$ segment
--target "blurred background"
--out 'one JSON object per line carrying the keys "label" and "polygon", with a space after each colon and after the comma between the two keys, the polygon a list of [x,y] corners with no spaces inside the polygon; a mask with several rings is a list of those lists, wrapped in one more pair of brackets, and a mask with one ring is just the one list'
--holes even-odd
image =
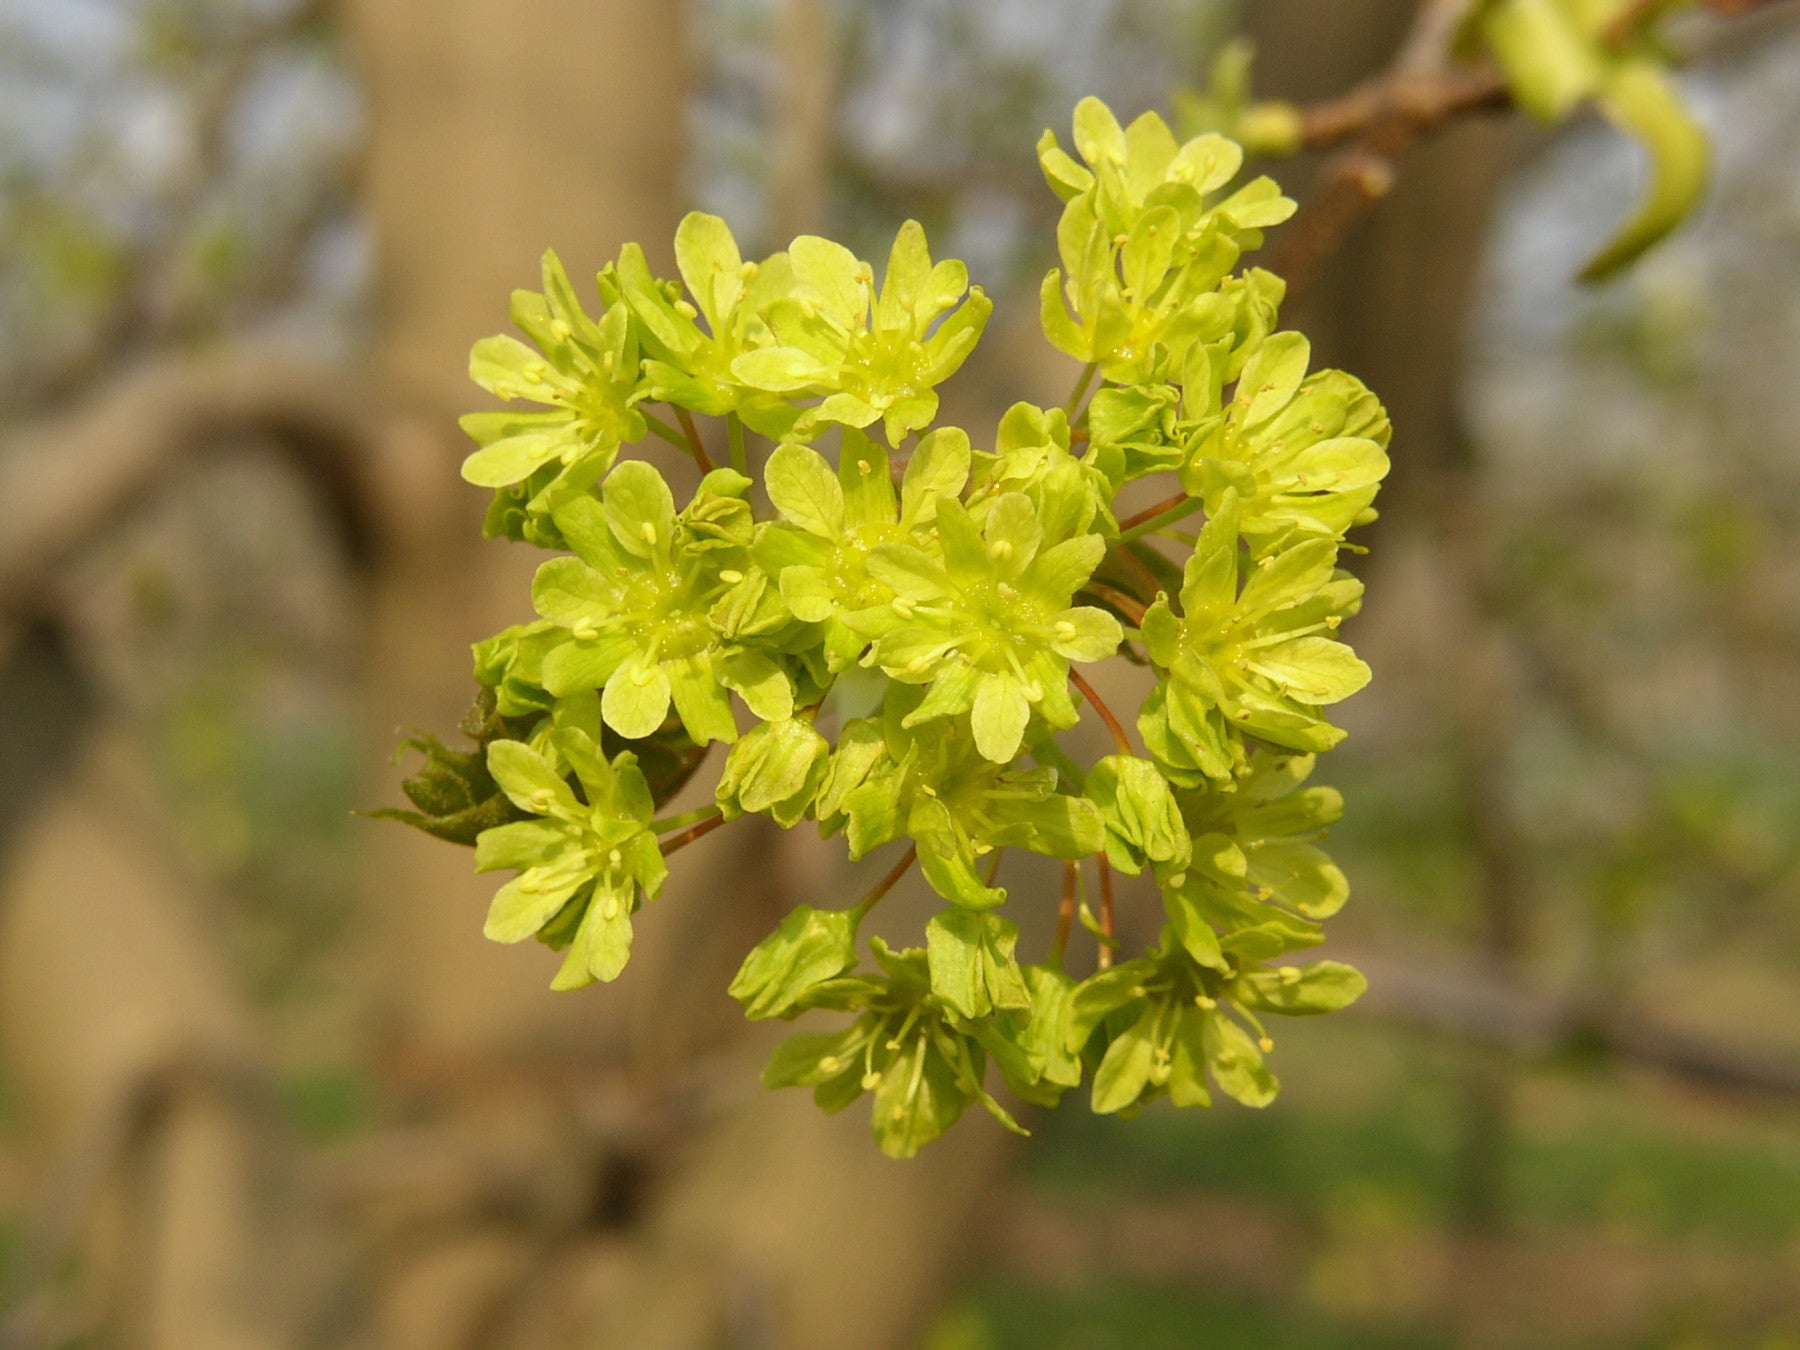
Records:
{"label": "blurred background", "polygon": [[[1074,1099],[1019,1144],[977,1114],[911,1164],[881,1158],[859,1109],[833,1119],[753,1084],[769,1042],[723,994],[740,955],[790,903],[860,890],[831,849],[738,826],[691,849],[618,985],[552,996],[550,954],[481,940],[486,895],[465,852],[351,811],[396,800],[395,727],[450,731],[471,695],[466,644],[526,615],[532,550],[478,539],[484,495],[458,482],[466,355],[553,244],[579,276],[638,238],[665,269],[674,222],[693,205],[725,214],[750,252],[823,231],[876,258],[910,214],[999,301],[984,347],[947,391],[947,416],[982,440],[1011,401],[1061,402],[1075,371],[1037,336],[1035,299],[1056,216],[1030,147],[1090,92],[1124,112],[1187,107],[1225,41],[1255,39],[1259,93],[1305,101],[1338,95],[1393,59],[1416,0],[0,0],[0,1347],[465,1350],[1115,1350],[1539,1347],[1794,1350],[1800,1333],[1800,11],[1684,26],[1685,91],[1717,141],[1717,177],[1703,214],[1614,284],[1587,290],[1569,280],[1633,196],[1637,152],[1596,122],[1549,135],[1507,115],[1461,123],[1405,161],[1397,188],[1283,317],[1384,397],[1399,431],[1352,639],[1377,677],[1343,712],[1352,738],[1320,768],[1350,802],[1331,843],[1354,887],[1329,949],[1370,973],[1372,993],[1351,1013],[1282,1029],[1275,1105],[1101,1120]],[[1271,169],[1302,198],[1318,166],[1306,158]]]}

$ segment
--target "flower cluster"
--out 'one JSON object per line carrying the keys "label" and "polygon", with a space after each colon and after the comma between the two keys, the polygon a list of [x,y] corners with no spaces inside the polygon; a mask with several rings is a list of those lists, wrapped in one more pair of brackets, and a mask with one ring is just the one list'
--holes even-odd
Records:
{"label": "flower cluster", "polygon": [[[514,295],[512,316],[531,344],[498,337],[476,344],[470,370],[490,393],[547,409],[473,413],[464,477],[495,492],[488,532],[554,549],[531,586],[536,618],[476,645],[482,754],[453,753],[432,740],[405,819],[475,847],[477,867],[516,871],[494,899],[487,934],[566,950],[554,988],[616,978],[628,961],[633,911],[658,893],[674,849],[745,813],[842,836],[851,859],[891,849],[897,865],[860,902],[836,909],[799,905],[748,955],[730,989],[752,1019],[848,1013],[848,1028],[790,1039],[764,1074],[770,1086],[809,1086],[827,1111],[870,1093],[880,1147],[909,1156],[976,1103],[1016,1130],[989,1083],[1041,1105],[1088,1081],[1095,1111],[1129,1111],[1158,1096],[1195,1106],[1217,1091],[1254,1106],[1274,1096],[1265,1015],[1329,1012],[1361,993],[1361,976],[1336,963],[1287,964],[1347,897],[1343,876],[1316,845],[1342,806],[1331,789],[1304,786],[1316,756],[1342,739],[1326,712],[1369,678],[1338,632],[1362,590],[1337,564],[1347,530],[1372,518],[1390,428],[1375,396],[1341,371],[1310,371],[1306,340],[1277,328],[1282,282],[1239,261],[1293,207],[1267,178],[1234,189],[1242,151],[1218,134],[1180,144],[1154,113],[1123,127],[1091,98],[1075,111],[1074,157],[1046,132],[1039,161],[1062,205],[1061,262],[1042,287],[1045,334],[1087,367],[1066,409],[1013,406],[988,442],[936,422],[939,385],[965,361],[991,309],[960,263],[933,260],[917,223],[900,230],[882,277],[831,240],[803,237],[773,257],[747,263],[722,220],[691,214],[676,235],[680,281],[657,278],[634,245],[600,273],[593,317],[550,255],[541,292]],[[864,916],[914,863],[944,903],[915,948],[858,947]],[[1163,909],[1148,951],[1115,957],[1114,872],[1153,880]],[[1120,657],[1150,678],[1131,736],[1083,672]],[[1059,860],[1065,885],[1048,897],[1010,891],[1000,864],[1010,848]],[[684,501],[653,464],[619,451],[654,434],[694,457],[699,477]],[[726,746],[711,806],[658,817],[716,741]],[[1065,737],[1089,715],[1106,728],[1116,752],[1084,766]],[[1017,911],[1035,903],[1053,942],[1025,961]],[[1068,943],[1076,918],[1098,935],[1096,970],[1074,973]],[[694,418],[723,418],[710,447]]]}

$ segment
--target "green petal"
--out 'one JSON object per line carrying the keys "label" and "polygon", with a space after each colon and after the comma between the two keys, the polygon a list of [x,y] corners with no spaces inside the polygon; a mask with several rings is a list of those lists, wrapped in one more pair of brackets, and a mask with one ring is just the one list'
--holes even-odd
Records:
{"label": "green petal", "polygon": [[765,483],[771,502],[788,521],[814,534],[830,539],[841,539],[845,518],[844,494],[836,476],[821,455],[806,446],[787,444],[777,448],[770,457],[765,470]]}
{"label": "green petal", "polygon": [[628,739],[641,739],[649,736],[661,726],[668,714],[671,698],[670,683],[660,664],[646,661],[640,656],[618,667],[607,681],[602,698],[602,715],[607,726]]}

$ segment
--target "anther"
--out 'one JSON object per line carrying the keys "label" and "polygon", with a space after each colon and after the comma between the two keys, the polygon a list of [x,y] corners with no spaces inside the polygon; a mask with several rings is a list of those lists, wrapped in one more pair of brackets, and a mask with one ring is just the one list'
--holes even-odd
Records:
{"label": "anther", "polygon": [[719,579],[729,585],[734,585],[744,580],[744,573],[735,569],[722,569],[719,573]]}

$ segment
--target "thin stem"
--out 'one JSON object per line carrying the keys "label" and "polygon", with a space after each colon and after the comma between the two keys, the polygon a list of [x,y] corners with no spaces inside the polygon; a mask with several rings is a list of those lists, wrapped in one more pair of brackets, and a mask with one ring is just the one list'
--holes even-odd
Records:
{"label": "thin stem", "polygon": [[708,834],[727,822],[722,814],[690,827],[660,844],[661,851],[665,858]]}
{"label": "thin stem", "polygon": [[721,809],[715,805],[708,805],[688,812],[657,820],[653,820],[648,828],[653,833],[659,835],[685,827],[719,814]]}
{"label": "thin stem", "polygon": [[748,476],[747,457],[745,446],[744,428],[741,419],[734,410],[727,415],[727,424],[730,460],[732,466],[738,473]]}
{"label": "thin stem", "polygon": [[1072,423],[1083,399],[1099,368],[1097,362],[1090,362],[1084,368],[1065,406],[1065,414]]}
{"label": "thin stem", "polygon": [[1164,586],[1135,551],[1128,547],[1119,547],[1112,550],[1115,555],[1125,560],[1137,573],[1141,580],[1147,583],[1149,593],[1153,598],[1164,592]]}
{"label": "thin stem", "polygon": [[686,409],[672,404],[678,421],[687,439],[692,454],[703,473],[709,473],[716,467],[711,460],[699,435],[690,413]]}
{"label": "thin stem", "polygon": [[1114,898],[1111,866],[1103,853],[1097,857],[1100,888],[1100,905],[1099,924],[1104,940],[1099,943],[1097,962],[1099,969],[1104,970],[1110,968],[1113,956],[1114,922]]}
{"label": "thin stem", "polygon": [[1145,604],[1124,592],[1105,583],[1089,581],[1083,589],[1110,603],[1132,618],[1135,623],[1141,625],[1147,609]]}
{"label": "thin stem", "polygon": [[637,409],[643,417],[649,430],[663,440],[691,455],[691,449],[687,441],[680,431],[641,406]]}
{"label": "thin stem", "polygon": [[896,865],[851,909],[857,923],[905,876],[917,859],[917,847],[914,843]]}
{"label": "thin stem", "polygon": [[1204,508],[1204,499],[1184,496],[1172,498],[1144,512],[1140,512],[1121,523],[1120,543],[1128,543],[1196,513]]}
{"label": "thin stem", "polygon": [[1055,934],[1052,945],[1050,959],[1058,968],[1062,967],[1068,941],[1076,912],[1079,863],[1072,861],[1064,862],[1064,878]]}
{"label": "thin stem", "polygon": [[1101,699],[1091,685],[1078,671],[1071,667],[1069,677],[1074,686],[1094,708],[1108,728],[1120,753],[1130,757],[1134,752],[1125,729],[1118,719]]}
{"label": "thin stem", "polygon": [[993,888],[1005,850],[1003,847],[995,849],[983,882],[987,887]]}

